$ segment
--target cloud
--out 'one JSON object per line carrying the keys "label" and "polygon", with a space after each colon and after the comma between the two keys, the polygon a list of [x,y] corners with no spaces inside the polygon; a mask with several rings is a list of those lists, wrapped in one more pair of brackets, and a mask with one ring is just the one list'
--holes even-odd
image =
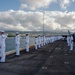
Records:
{"label": "cloud", "polygon": [[75,1],[73,0],[60,0],[60,4],[61,8],[65,9],[73,2]]}
{"label": "cloud", "polygon": [[25,4],[21,4],[20,7],[20,9],[23,9],[29,7]]}
{"label": "cloud", "polygon": [[42,8],[47,8],[51,5],[50,4],[54,3],[58,3],[62,9],[66,9],[71,3],[75,1],[75,0],[31,0],[33,1],[29,0],[21,0],[22,3],[20,7],[24,9],[24,8],[28,7],[28,9],[32,10],[36,10]]}
{"label": "cloud", "polygon": [[[7,30],[12,30],[27,31],[40,31],[44,28],[42,28],[43,26],[43,13],[38,11],[32,12],[33,11],[28,11],[26,12],[22,10],[14,11],[15,10],[11,10],[4,12],[0,12],[0,29]],[[65,11],[67,12],[53,11],[45,11],[44,17],[44,21],[45,31],[56,31],[65,30],[63,29],[67,30],[70,29],[71,31],[75,31],[75,12],[69,12]]]}
{"label": "cloud", "polygon": [[25,6],[27,4],[29,9],[32,10],[34,10],[44,7],[44,6],[47,7],[52,3],[58,1],[56,0],[31,0],[33,1],[29,0],[21,0],[23,4],[24,2]]}

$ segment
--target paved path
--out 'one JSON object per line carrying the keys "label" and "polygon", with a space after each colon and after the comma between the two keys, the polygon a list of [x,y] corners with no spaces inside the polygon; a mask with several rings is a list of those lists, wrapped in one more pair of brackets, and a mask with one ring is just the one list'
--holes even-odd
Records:
{"label": "paved path", "polygon": [[75,75],[75,51],[69,52],[69,48],[66,43],[65,41],[58,41],[53,43],[52,43],[45,46],[40,49],[36,50],[33,49],[29,51],[31,52],[27,53],[24,51],[22,51],[20,56],[18,57],[15,56],[15,54],[13,54],[9,56],[8,55],[5,63],[0,63],[0,75]]}

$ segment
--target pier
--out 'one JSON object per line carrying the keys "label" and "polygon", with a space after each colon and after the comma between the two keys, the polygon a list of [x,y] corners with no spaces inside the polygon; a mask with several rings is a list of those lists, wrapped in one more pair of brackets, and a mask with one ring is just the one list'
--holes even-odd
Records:
{"label": "pier", "polygon": [[[16,55],[15,57],[15,53],[13,53],[9,55],[7,55],[6,62],[4,63],[0,63],[0,75],[75,75],[75,50],[71,51],[70,53],[69,48],[67,45],[66,41],[62,40],[60,40],[55,42],[54,42],[44,46],[39,49],[35,50],[34,46],[30,48],[30,52],[28,53],[24,52],[26,51],[24,50],[21,51],[21,55],[17,57]],[[74,46],[75,48],[75,43]]]}

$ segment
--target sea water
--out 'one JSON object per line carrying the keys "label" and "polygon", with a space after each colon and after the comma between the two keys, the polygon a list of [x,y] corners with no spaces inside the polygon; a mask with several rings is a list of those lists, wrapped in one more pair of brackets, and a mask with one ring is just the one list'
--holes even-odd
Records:
{"label": "sea water", "polygon": [[[13,37],[8,37],[6,40],[6,53],[8,51],[15,50],[15,38]],[[20,48],[24,48],[25,50],[25,37],[21,37],[20,42]],[[29,46],[30,46],[34,45],[34,37],[28,37],[30,38],[29,41]]]}

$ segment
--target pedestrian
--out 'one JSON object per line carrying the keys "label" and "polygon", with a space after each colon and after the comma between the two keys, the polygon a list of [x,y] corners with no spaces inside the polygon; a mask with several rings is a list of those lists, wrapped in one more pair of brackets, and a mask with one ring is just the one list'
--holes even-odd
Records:
{"label": "pedestrian", "polygon": [[20,37],[19,32],[16,32],[15,41],[16,53],[17,56],[21,55],[20,54]]}
{"label": "pedestrian", "polygon": [[29,52],[29,36],[27,32],[25,39],[26,48],[26,52]]}
{"label": "pedestrian", "polygon": [[70,35],[67,35],[67,43],[69,47],[70,45]]}
{"label": "pedestrian", "polygon": [[6,48],[5,41],[7,37],[7,34],[6,36],[5,31],[1,30],[0,33],[0,46],[1,58],[0,62],[5,62],[6,57],[5,50]]}
{"label": "pedestrian", "polygon": [[46,45],[46,36],[44,36],[43,39],[43,44]]}
{"label": "pedestrian", "polygon": [[34,42],[35,40],[35,49],[38,49],[38,39],[36,35]]}
{"label": "pedestrian", "polygon": [[74,36],[70,35],[70,51],[74,50],[73,49],[73,37]]}
{"label": "pedestrian", "polygon": [[41,38],[39,34],[38,39],[38,44],[39,46],[37,47],[41,48]]}
{"label": "pedestrian", "polygon": [[44,44],[44,38],[45,37],[41,36],[41,46],[45,45]]}

